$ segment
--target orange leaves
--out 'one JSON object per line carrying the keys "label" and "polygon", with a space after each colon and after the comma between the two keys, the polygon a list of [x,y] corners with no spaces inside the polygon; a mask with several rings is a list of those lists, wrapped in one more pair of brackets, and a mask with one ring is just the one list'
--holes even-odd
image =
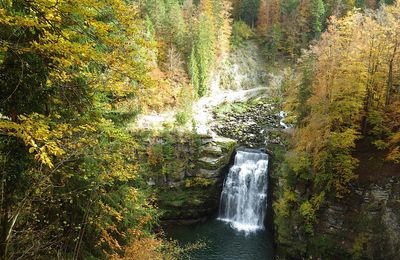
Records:
{"label": "orange leaves", "polygon": [[269,22],[267,18],[269,17],[268,11],[267,8],[268,8],[266,0],[261,0],[259,6],[257,21],[256,25],[258,26],[256,27],[258,34],[261,36],[266,36],[269,29]]}
{"label": "orange leaves", "polygon": [[[116,238],[118,235],[122,235],[121,234],[116,227],[116,225],[112,225],[107,228],[102,228],[101,231],[101,235],[97,245],[99,245],[103,244],[108,246],[112,252],[123,250],[119,242]],[[107,255],[107,251],[103,250],[104,254]]]}
{"label": "orange leaves", "polygon": [[115,255],[110,259],[115,260],[151,260],[149,259],[156,260],[160,260],[165,259],[160,251],[163,245],[163,241],[159,239],[151,237],[141,237],[133,240],[126,248],[124,257],[122,257]]}
{"label": "orange leaves", "polygon": [[400,163],[400,147],[398,144],[397,146],[393,146],[395,147],[391,150],[390,151],[387,158],[392,161],[397,162],[395,163]]}

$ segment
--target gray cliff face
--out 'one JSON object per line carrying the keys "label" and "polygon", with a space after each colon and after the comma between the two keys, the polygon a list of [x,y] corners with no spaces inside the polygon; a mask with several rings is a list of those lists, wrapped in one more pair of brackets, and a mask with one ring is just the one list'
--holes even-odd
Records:
{"label": "gray cliff face", "polygon": [[[186,224],[201,221],[216,213],[218,209],[223,180],[227,171],[236,146],[236,140],[221,137],[201,136],[199,147],[195,147],[189,143],[180,147],[174,149],[181,149],[184,153],[191,156],[190,162],[184,163],[177,173],[168,175],[152,184],[159,190],[158,195],[158,204],[164,213],[162,219]],[[198,155],[193,151],[197,149],[199,150]]]}
{"label": "gray cliff face", "polygon": [[338,243],[343,246],[342,250],[355,257],[363,257],[369,259],[394,259],[400,255],[400,177],[387,177],[380,180],[379,184],[375,182],[371,182],[357,185],[349,196],[341,201],[337,201],[322,210],[320,220],[317,229],[319,233],[329,235],[336,239]]}
{"label": "gray cliff face", "polygon": [[[300,254],[305,258],[312,256],[313,258],[330,259],[336,257],[340,259],[397,259],[400,254],[400,176],[382,176],[378,180],[362,180],[354,183],[351,188],[351,192],[341,199],[332,198],[328,199],[318,213],[313,235],[302,232],[303,224],[297,210],[292,210],[288,218],[282,222],[275,223],[275,228],[280,229],[287,227],[292,231],[285,237],[277,239],[278,259],[291,259]],[[273,184],[274,191],[278,190],[284,179],[278,178]],[[305,189],[297,189],[295,193],[305,195]],[[279,201],[279,196],[274,196],[274,202]]]}

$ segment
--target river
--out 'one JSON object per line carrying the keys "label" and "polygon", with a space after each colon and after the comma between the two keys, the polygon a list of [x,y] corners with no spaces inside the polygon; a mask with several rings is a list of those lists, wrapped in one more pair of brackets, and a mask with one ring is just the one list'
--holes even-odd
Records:
{"label": "river", "polygon": [[205,247],[194,251],[190,253],[190,259],[203,260],[272,260],[274,255],[273,248],[273,241],[272,232],[267,228],[250,233],[246,233],[232,228],[230,224],[217,219],[213,219],[203,223],[187,226],[175,226],[167,228],[166,232],[168,236],[179,241],[181,245],[198,241],[202,241],[206,243]]}

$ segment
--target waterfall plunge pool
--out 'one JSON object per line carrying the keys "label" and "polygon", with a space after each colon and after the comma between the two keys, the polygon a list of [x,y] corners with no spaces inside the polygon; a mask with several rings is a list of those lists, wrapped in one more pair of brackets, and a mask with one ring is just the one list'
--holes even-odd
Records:
{"label": "waterfall plunge pool", "polygon": [[209,260],[259,260],[266,260],[273,259],[273,242],[272,233],[269,228],[264,226],[267,203],[268,179],[268,155],[257,150],[247,149],[237,151],[234,163],[225,179],[220,201],[220,205],[218,218],[210,220],[204,223],[188,226],[174,226],[166,229],[166,234],[170,237],[179,241],[182,245],[199,241],[206,242],[206,247],[190,252],[190,259]]}
{"label": "waterfall plunge pool", "polygon": [[270,260],[274,259],[273,246],[273,240],[272,233],[267,227],[263,230],[258,230],[253,232],[247,233],[233,229],[229,223],[217,219],[213,219],[203,223],[187,226],[174,226],[166,229],[166,234],[170,237],[179,241],[181,245],[198,241],[206,242],[206,246],[190,253],[190,259],[199,260]]}

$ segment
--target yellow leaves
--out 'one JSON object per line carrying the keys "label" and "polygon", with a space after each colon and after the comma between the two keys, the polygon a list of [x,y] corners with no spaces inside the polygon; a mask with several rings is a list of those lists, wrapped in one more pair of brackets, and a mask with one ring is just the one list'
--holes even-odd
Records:
{"label": "yellow leaves", "polygon": [[287,202],[295,202],[297,200],[297,196],[293,191],[285,190],[283,197]]}
{"label": "yellow leaves", "polygon": [[300,152],[298,153],[290,153],[288,157],[287,156],[287,160],[295,174],[297,175],[308,172],[311,168],[311,164],[310,159],[307,155],[308,154]]}
{"label": "yellow leaves", "polygon": [[306,226],[306,231],[309,233],[313,233],[313,226],[316,222],[316,219],[317,213],[321,206],[325,198],[325,192],[322,192],[318,194],[313,196],[312,196],[310,200],[303,201],[300,206],[299,211],[300,214],[304,219]]}
{"label": "yellow leaves", "polygon": [[65,156],[68,149],[76,149],[84,145],[95,145],[98,140],[91,138],[86,138],[81,134],[86,134],[97,131],[94,126],[86,124],[75,127],[65,123],[55,123],[56,119],[61,117],[58,115],[48,117],[35,113],[28,115],[22,115],[18,116],[19,122],[14,122],[7,120],[0,121],[0,131],[9,136],[17,138],[23,141],[28,148],[28,152],[34,155],[35,160],[46,166],[50,169],[54,167],[54,158]]}
{"label": "yellow leaves", "polygon": [[[311,174],[313,184],[326,191],[334,191],[337,197],[343,197],[349,190],[348,184],[357,178],[353,171],[358,163],[352,156],[352,152],[355,147],[355,141],[359,138],[363,120],[367,122],[369,130],[374,130],[375,125],[381,125],[381,132],[389,128],[381,124],[385,119],[384,105],[388,82],[388,66],[390,57],[394,57],[395,37],[390,36],[395,32],[398,22],[391,24],[379,15],[386,17],[388,14],[353,12],[343,19],[337,20],[333,18],[328,30],[322,35],[321,39],[312,46],[310,52],[304,55],[304,66],[310,66],[306,61],[311,57],[314,61],[310,71],[305,70],[304,77],[291,95],[290,104],[294,104],[292,112],[304,118],[301,122],[301,127],[295,131],[294,151],[297,155],[292,166],[296,174],[299,170],[307,171],[299,166],[307,166],[307,163],[302,161],[302,154],[306,153],[310,158],[311,164],[310,175],[299,176],[306,181]],[[305,215],[311,216],[310,205],[305,203],[303,208]],[[305,103],[303,111],[296,111],[302,103]],[[398,68],[392,70],[397,72]]]}
{"label": "yellow leaves", "polygon": [[304,218],[305,222],[306,231],[309,233],[313,233],[313,225],[315,221],[316,217],[316,211],[312,204],[308,201],[304,201],[301,205],[299,209],[300,215]]}
{"label": "yellow leaves", "polygon": [[52,129],[50,127],[48,118],[35,113],[29,116],[21,115],[18,117],[19,121],[18,123],[7,121],[0,121],[0,130],[6,134],[20,139],[29,147],[28,152],[31,153],[35,153],[35,159],[50,168],[54,167],[50,156],[58,157],[66,153],[60,146],[61,143],[59,139],[63,138],[63,132],[65,129],[66,125],[62,124],[59,128],[56,127]]}
{"label": "yellow leaves", "polygon": [[79,125],[77,129],[75,130],[80,129],[77,131],[81,130],[93,132],[97,131],[95,130],[97,129],[93,126],[88,124],[83,124],[85,125]]}
{"label": "yellow leaves", "polygon": [[[101,233],[105,248],[121,251],[120,241],[127,241],[125,230],[129,227],[135,228],[139,225],[139,232],[145,232],[150,230],[149,216],[142,216],[153,211],[151,206],[147,204],[141,191],[129,188],[132,179],[136,177],[137,168],[132,149],[134,140],[124,132],[123,127],[115,125],[109,118],[126,119],[118,113],[105,115],[103,107],[108,106],[110,110],[114,109],[137,93],[137,89],[145,87],[149,82],[146,68],[148,45],[141,38],[141,25],[134,14],[135,10],[130,1],[118,0],[54,0],[10,1],[18,4],[18,6],[0,10],[0,26],[5,33],[0,45],[0,65],[4,56],[11,66],[4,67],[8,79],[14,77],[16,82],[21,78],[18,84],[9,83],[11,92],[17,85],[13,96],[3,108],[3,112],[13,120],[1,116],[0,125],[0,133],[5,140],[12,140],[11,144],[18,144],[18,160],[25,160],[23,170],[15,168],[15,172],[23,176],[16,181],[22,181],[28,185],[23,188],[49,192],[49,196],[58,196],[58,192],[52,193],[51,187],[63,187],[63,191],[72,191],[68,195],[71,205],[76,202],[78,209],[74,214],[90,228],[94,239]],[[60,113],[48,116],[35,113],[19,115],[17,119],[14,115],[28,111],[45,111],[49,113]],[[47,202],[48,194],[34,197],[40,199],[38,206]],[[59,206],[50,205],[61,214],[61,209],[69,208],[60,202]],[[20,59],[25,69],[21,73],[13,67],[19,65]],[[36,179],[42,179],[46,182],[36,187]],[[87,202],[82,198],[81,194],[87,195]],[[43,179],[45,173],[52,176]],[[32,176],[41,173],[43,176]],[[133,112],[129,109],[123,112]]]}
{"label": "yellow leaves", "polygon": [[122,158],[113,158],[114,155],[109,156],[105,155],[103,155],[101,159],[104,160],[104,163],[107,163],[107,167],[105,167],[104,172],[99,172],[101,180],[107,183],[108,182],[112,182],[117,180],[120,181],[127,181],[135,178],[136,176],[136,170],[135,166],[129,164]]}
{"label": "yellow leaves", "polygon": [[397,163],[400,163],[400,131],[395,133],[390,137],[389,141],[390,149],[387,159],[393,161]]}
{"label": "yellow leaves", "polygon": [[[3,40],[0,44],[1,49],[12,47],[14,52],[20,53],[34,51],[51,61],[47,85],[70,85],[77,77],[86,79],[89,83],[88,87],[95,91],[108,91],[122,97],[134,93],[133,82],[139,83],[141,88],[149,84],[146,67],[148,50],[152,47],[142,39],[142,24],[137,18],[137,12],[134,4],[119,0],[110,0],[106,1],[88,0],[81,1],[77,0],[66,1],[44,0],[28,1],[23,13],[14,13],[4,9],[0,9],[0,24],[10,27],[29,28],[35,28],[34,37],[24,44],[18,45]],[[103,20],[104,15],[109,17]]]}
{"label": "yellow leaves", "polygon": [[290,208],[291,203],[293,203],[297,201],[297,197],[295,193],[294,192],[287,189],[285,189],[284,192],[283,197],[273,204],[274,206],[274,210],[282,217],[287,217],[289,216]]}
{"label": "yellow leaves", "polygon": [[390,152],[388,155],[387,159],[393,161],[397,163],[400,163],[400,146],[395,146]]}
{"label": "yellow leaves", "polygon": [[350,148],[354,148],[355,146],[355,141],[358,137],[358,132],[354,129],[349,128],[342,132],[335,132],[331,134],[330,139],[330,145],[337,149],[340,149],[347,150]]}
{"label": "yellow leaves", "polygon": [[4,9],[0,8],[0,24],[16,27],[37,27],[38,25],[37,20],[35,17],[31,16],[24,16],[8,15],[7,13]]}
{"label": "yellow leaves", "polygon": [[100,201],[99,204],[99,205],[102,209],[103,210],[116,219],[117,222],[121,222],[123,220],[123,216],[121,212],[110,206]]}

